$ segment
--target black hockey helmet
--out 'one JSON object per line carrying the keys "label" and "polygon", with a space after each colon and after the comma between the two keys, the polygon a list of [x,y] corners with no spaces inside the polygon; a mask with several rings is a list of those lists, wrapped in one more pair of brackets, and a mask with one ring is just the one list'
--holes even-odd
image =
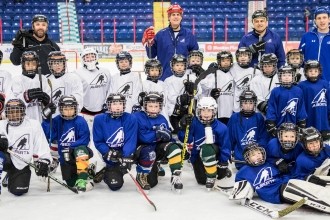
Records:
{"label": "black hockey helmet", "polygon": [[[305,152],[309,154],[317,157],[323,148],[323,139],[321,133],[315,128],[311,126],[302,130],[301,139],[301,143],[302,141]],[[319,149],[313,150],[308,149],[308,142],[319,141],[320,145]]]}
{"label": "black hockey helmet", "polygon": [[[111,93],[107,98],[107,103],[108,111],[112,118],[116,118],[121,117],[124,113],[126,105],[126,97],[123,95],[119,93],[113,94],[115,93]],[[123,109],[118,109],[115,111],[112,110],[111,105],[116,102],[118,102],[123,104]]]}
{"label": "black hockey helmet", "polygon": [[[120,74],[126,74],[130,72],[132,67],[132,60],[133,60],[132,56],[129,52],[125,51],[123,51],[119,52],[116,56],[116,63],[117,67],[120,72]],[[125,69],[121,69],[119,66],[119,61],[121,60],[125,60],[125,59],[129,61],[129,67],[128,67]]]}
{"label": "black hockey helmet", "polygon": [[188,57],[188,64],[189,66],[193,65],[191,63],[191,58],[194,57],[199,57],[201,61],[202,62],[198,65],[202,66],[203,62],[203,57],[204,59],[203,53],[199,50],[193,50],[189,52]]}
{"label": "black hockey helmet", "polygon": [[[72,96],[63,95],[59,100],[58,105],[60,114],[63,119],[67,120],[71,120],[75,118],[77,116],[78,112],[78,103],[75,97],[71,95]],[[68,113],[63,110],[67,110],[70,108],[74,110],[75,111],[70,114],[72,115],[68,115],[66,114]]]}
{"label": "black hockey helmet", "polygon": [[[298,49],[291,49],[291,50],[287,52],[286,56],[286,60],[287,64],[288,64],[294,68],[296,69],[301,67],[304,61],[304,57],[302,52]],[[296,64],[297,63],[291,63],[290,58],[295,56],[299,56],[300,60],[300,62]]]}
{"label": "black hockey helmet", "polygon": [[[144,70],[147,76],[147,80],[154,81],[152,82],[156,82],[161,78],[163,71],[163,69],[161,64],[159,60],[155,59],[150,59],[146,61],[145,66],[145,70]],[[151,76],[150,73],[150,69],[152,68],[157,68],[159,71],[159,75],[157,76]]]}
{"label": "black hockey helmet", "polygon": [[[277,130],[277,135],[283,151],[284,152],[286,153],[295,148],[296,145],[298,141],[298,128],[295,124],[284,122],[286,123],[282,123]],[[291,138],[287,136],[286,132],[294,132],[295,136],[293,140],[285,140],[284,142],[284,135],[287,138]]]}
{"label": "black hockey helmet", "polygon": [[[66,57],[64,53],[60,51],[53,51],[49,53],[47,61],[48,66],[50,71],[56,78],[59,77],[63,76],[65,74],[67,65],[66,60],[67,62]],[[64,67],[59,70],[56,69],[56,66],[60,66],[63,65],[63,66]]]}
{"label": "black hockey helmet", "polygon": [[[243,152],[243,156],[247,164],[251,165],[252,166],[258,166],[264,164],[266,160],[266,153],[265,149],[258,144],[259,143],[251,142],[253,143],[249,143],[244,149]],[[255,161],[251,161],[251,155],[257,151],[259,151],[262,157],[263,158],[259,158],[259,160],[254,162]]]}
{"label": "black hockey helmet", "polygon": [[[309,60],[305,62],[304,69],[304,74],[307,80],[311,82],[315,82],[319,79],[321,78],[322,70],[321,64],[316,60]],[[310,76],[307,74],[308,70],[312,69],[313,68],[317,68],[319,70],[319,74],[316,76]]]}
{"label": "black hockey helmet", "polygon": [[24,103],[21,99],[9,99],[5,106],[5,114],[9,125],[14,126],[19,126],[23,121],[26,114],[26,107]]}
{"label": "black hockey helmet", "polygon": [[41,14],[37,14],[33,16],[32,22],[32,26],[33,28],[33,24],[36,22],[47,22],[45,23],[49,24],[49,20],[48,19],[45,15]]}
{"label": "black hockey helmet", "polygon": [[[219,69],[223,71],[224,72],[228,72],[233,65],[233,57],[230,51],[221,51],[217,53],[217,61]],[[225,67],[221,66],[221,60],[224,59],[230,59],[230,65],[229,67]]]}
{"label": "black hockey helmet", "polygon": [[[283,66],[279,69],[278,74],[279,81],[281,85],[282,86],[288,88],[290,88],[293,84],[295,81],[295,73],[294,69],[290,66],[289,65],[285,65]],[[285,74],[290,74],[292,75],[292,79],[291,82],[285,82],[282,80],[282,76]]]}
{"label": "black hockey helmet", "polygon": [[[174,55],[171,60],[170,62],[171,70],[175,76],[180,77],[182,77],[184,74],[187,68],[187,59],[184,55],[180,54],[174,54]],[[174,68],[174,64],[179,63],[180,63],[180,62],[184,64],[184,70],[183,74],[181,73],[177,73],[179,72],[174,71],[173,66]]]}
{"label": "black hockey helmet", "polygon": [[[278,60],[275,54],[273,53],[266,53],[261,56],[261,57],[259,65],[260,69],[265,77],[271,78],[273,76],[277,73],[277,64]],[[265,73],[263,68],[265,67],[263,66],[269,66],[267,65],[272,65],[273,67],[273,71],[270,73]]]}
{"label": "black hockey helmet", "polygon": [[[255,112],[256,109],[257,97],[254,91],[250,90],[244,90],[239,97],[240,105],[240,112],[244,117],[248,117],[252,116]],[[253,103],[253,109],[251,110],[243,109],[243,104],[245,103]]]}
{"label": "black hockey helmet", "polygon": [[[23,75],[28,76],[32,76],[38,73],[38,68],[40,65],[39,61],[39,57],[35,51],[24,51],[21,57],[22,73]],[[26,65],[25,67],[26,62],[29,62],[30,65],[32,61],[33,63],[33,65],[36,67],[32,69],[26,69]],[[34,60],[35,62],[33,62]]]}
{"label": "black hockey helmet", "polygon": [[[251,50],[247,47],[241,47],[237,49],[235,55],[237,63],[240,67],[244,68],[248,68],[251,62],[252,58],[252,54]],[[245,62],[239,61],[239,56],[243,55],[243,54],[248,56],[248,60],[244,61]]]}
{"label": "black hockey helmet", "polygon": [[[144,110],[147,114],[149,117],[154,118],[158,116],[162,110],[163,106],[164,100],[163,94],[157,93],[159,92],[151,91],[150,92],[146,94],[146,95],[143,99],[143,106]],[[147,110],[147,104],[150,103],[159,103],[159,112],[150,112],[148,108]]]}
{"label": "black hockey helmet", "polygon": [[256,18],[263,17],[267,19],[265,20],[268,20],[268,16],[266,11],[264,10],[256,10],[252,15],[252,21]]}

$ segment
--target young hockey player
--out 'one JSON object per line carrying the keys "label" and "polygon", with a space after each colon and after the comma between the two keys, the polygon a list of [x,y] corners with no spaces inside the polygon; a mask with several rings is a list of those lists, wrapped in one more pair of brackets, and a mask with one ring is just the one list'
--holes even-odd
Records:
{"label": "young hockey player", "polygon": [[286,60],[287,64],[291,66],[294,69],[295,73],[295,83],[297,84],[302,81],[306,80],[305,76],[304,75],[304,68],[302,68],[303,62],[304,64],[304,57],[302,53],[299,49],[293,49],[289,51],[288,51],[286,55]]}
{"label": "young hockey player", "polygon": [[220,51],[217,55],[217,64],[218,68],[214,74],[210,74],[198,84],[199,92],[197,93],[203,97],[210,96],[214,98],[217,102],[218,108],[217,117],[222,123],[227,124],[229,119],[233,112],[233,104],[234,100],[233,96],[234,92],[234,83],[232,75],[230,72],[230,70],[233,64],[233,57],[230,51]]}
{"label": "young hockey player", "polygon": [[[231,144],[231,150],[233,153],[235,159],[242,161],[244,160],[243,155],[243,150],[249,143],[253,142],[257,142],[262,146],[266,146],[269,140],[269,136],[265,128],[265,121],[263,117],[260,113],[255,112],[256,108],[257,97],[252,90],[246,90],[241,93],[239,100],[241,111],[232,115],[228,123],[228,127]],[[239,169],[243,166],[241,165],[243,164],[235,163],[236,168]]]}
{"label": "young hockey player", "polygon": [[[5,94],[6,97],[7,95],[7,98],[13,97],[11,87],[12,89],[12,76],[8,71],[0,69],[0,93]],[[1,65],[3,58],[3,53],[0,49],[0,65]]]}
{"label": "young hockey player", "polygon": [[178,128],[178,124],[181,117],[188,112],[188,107],[193,96],[194,88],[194,82],[196,78],[195,74],[190,74],[186,71],[187,65],[187,60],[184,56],[179,54],[175,54],[172,58],[170,65],[172,69],[173,75],[169,77],[164,81],[166,88],[168,92],[167,97],[167,110],[169,114],[171,124],[174,130],[173,132],[177,134]]}
{"label": "young hockey player", "polygon": [[234,102],[233,111],[235,112],[239,112],[240,108],[239,97],[242,92],[250,87],[251,80],[257,75],[261,74],[259,70],[255,69],[256,68],[249,67],[252,57],[252,53],[249,48],[245,47],[242,47],[237,50],[235,54],[236,56],[237,63],[234,64],[230,71],[233,77],[235,87],[234,90]]}
{"label": "young hockey player", "polygon": [[304,128],[306,125],[306,120],[307,116],[304,103],[303,94],[302,90],[298,87],[294,85],[294,81],[295,73],[291,66],[284,66],[279,69],[278,75],[280,86],[273,89],[271,93],[270,97],[268,101],[268,107],[266,117],[266,124],[267,130],[271,136],[276,136],[276,128],[280,125],[285,122],[290,122],[298,125],[299,128]]}
{"label": "young hockey player", "polygon": [[291,123],[282,123],[279,127],[277,131],[277,138],[271,139],[265,148],[267,155],[267,161],[274,164],[282,174],[287,174],[291,172],[296,160],[298,156],[303,150],[302,144],[298,142],[298,128],[295,124]]}
{"label": "young hockey player", "polygon": [[241,168],[236,175],[234,188],[229,197],[230,200],[237,200],[243,203],[247,200],[252,199],[255,191],[259,198],[267,202],[276,204],[285,203],[290,203],[298,201],[304,198],[308,198],[304,204],[322,212],[330,213],[330,191],[323,187],[302,180],[292,179],[290,181],[289,176],[283,176],[273,163],[266,162],[266,153],[264,148],[255,143],[252,143],[246,147],[243,154],[247,165]]}
{"label": "young hockey player", "polygon": [[[15,97],[25,101],[26,107],[26,115],[30,118],[35,119],[42,122],[42,109],[50,103],[50,88],[44,75],[38,76],[39,58],[36,52],[32,51],[23,52],[21,60],[22,70],[22,75],[17,75],[13,76],[12,91]],[[52,111],[56,110],[56,106],[52,105]]]}
{"label": "young hockey player", "polygon": [[299,83],[298,86],[302,89],[304,96],[304,100],[306,111],[308,115],[307,121],[306,123],[307,127],[313,126],[321,132],[324,142],[328,142],[330,139],[330,124],[328,119],[330,115],[330,95],[329,86],[328,82],[321,78],[322,70],[321,66],[319,62],[315,60],[310,60],[305,63],[304,70],[307,80]]}
{"label": "young hockey player", "polygon": [[181,146],[173,141],[168,123],[164,116],[160,114],[163,107],[163,96],[156,92],[151,92],[146,94],[143,100],[143,111],[133,114],[136,116],[138,124],[138,142],[139,146],[136,153],[137,161],[137,168],[136,166],[137,174],[136,179],[144,191],[148,191],[158,183],[158,165],[157,161],[168,160],[169,165],[172,175],[171,180],[172,188],[180,192],[183,187],[180,176],[181,174],[182,161],[181,154]]}
{"label": "young hockey player", "polygon": [[318,130],[313,127],[308,127],[302,131],[302,135],[301,141],[303,144],[304,151],[300,154],[296,160],[295,168],[292,175],[294,178],[301,179],[314,183],[318,185],[325,186],[330,182],[323,179],[322,180],[322,175],[330,177],[330,171],[328,166],[327,170],[323,171],[323,174],[321,175],[314,175],[314,173],[325,161],[329,160],[330,156],[330,146],[323,143],[322,136]]}
{"label": "young hockey player", "polygon": [[255,76],[251,81],[251,90],[253,90],[256,94],[258,99],[257,104],[257,110],[261,112],[265,116],[267,111],[268,105],[268,100],[270,96],[270,94],[273,89],[274,88],[278,86],[279,82],[277,74],[277,64],[278,60],[275,54],[271,53],[267,53],[262,55],[259,65],[262,74]]}
{"label": "young hockey player", "polygon": [[125,95],[118,93],[109,95],[106,102],[108,109],[107,113],[100,114],[95,116],[93,127],[93,139],[96,149],[100,152],[103,157],[103,160],[106,164],[106,166],[103,178],[104,181],[112,191],[120,190],[124,183],[123,175],[127,173],[127,170],[131,169],[133,155],[136,149],[137,143],[137,133],[138,125],[135,117],[125,111],[126,101]]}
{"label": "young hockey player", "polygon": [[[7,148],[10,147],[13,152],[27,161],[31,161],[34,157],[37,168],[36,173],[38,176],[47,177],[49,170],[49,165],[51,161],[51,157],[46,138],[43,132],[39,121],[25,117],[25,112],[26,108],[24,102],[19,99],[11,99],[6,102],[5,108],[6,120],[0,120],[0,127],[1,140],[0,149],[1,153],[4,157],[3,164],[4,171],[6,171],[8,175],[8,189],[10,193],[19,196],[28,192],[30,183],[31,171],[29,167],[26,163],[7,152]],[[8,139],[8,144],[4,144],[4,138]]]}
{"label": "young hockey player", "polygon": [[188,59],[188,70],[191,70],[191,73],[194,73],[196,77],[200,77],[198,76],[205,71],[202,67],[203,63],[203,59],[204,57],[202,52],[198,50],[193,50],[189,52]]}
{"label": "young hockey player", "polygon": [[81,116],[78,115],[78,104],[74,96],[68,96],[64,95],[59,99],[58,106],[60,114],[53,119],[51,127],[49,120],[44,120],[42,124],[45,135],[50,142],[57,141],[60,166],[61,166],[62,177],[70,187],[76,187],[78,191],[86,191],[87,179],[88,175],[87,170],[89,164],[89,160],[93,155],[91,150],[87,147],[90,140],[90,134],[86,120]]}
{"label": "young hockey player", "polygon": [[122,51],[116,55],[116,64],[119,72],[111,77],[110,82],[110,87],[108,93],[108,95],[112,93],[119,93],[125,96],[126,100],[126,106],[125,111],[131,114],[133,105],[138,104],[138,97],[142,89],[142,82],[139,74],[131,72],[132,64],[132,58],[131,54],[125,51]]}
{"label": "young hockey player", "polygon": [[215,100],[211,97],[203,97],[197,102],[196,117],[192,117],[191,115],[185,115],[180,121],[180,130],[178,134],[178,138],[182,143],[184,140],[185,132],[188,124],[190,125],[189,130],[188,143],[193,143],[190,160],[192,164],[197,183],[205,185],[207,190],[211,190],[214,186],[216,178],[221,179],[231,176],[231,172],[228,168],[228,160],[230,160],[230,152],[231,146],[229,138],[229,133],[227,127],[222,123],[216,119],[217,105]]}

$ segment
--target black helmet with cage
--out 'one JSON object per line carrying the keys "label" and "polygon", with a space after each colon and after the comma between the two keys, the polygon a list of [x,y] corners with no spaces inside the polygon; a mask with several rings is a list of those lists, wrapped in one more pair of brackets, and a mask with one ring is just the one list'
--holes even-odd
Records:
{"label": "black helmet with cage", "polygon": [[66,120],[71,120],[75,118],[77,116],[78,112],[78,103],[75,97],[71,95],[72,96],[63,95],[59,100],[58,105],[59,111],[62,118]]}
{"label": "black helmet with cage", "polygon": [[[123,95],[119,93],[113,94],[115,93],[112,93],[107,97],[107,101],[106,101],[108,109],[108,113],[110,114],[112,118],[116,118],[121,117],[124,113],[126,105],[126,97]],[[117,103],[115,102],[123,104],[122,105],[122,109],[121,107],[118,107],[118,109],[113,109],[112,104]]]}

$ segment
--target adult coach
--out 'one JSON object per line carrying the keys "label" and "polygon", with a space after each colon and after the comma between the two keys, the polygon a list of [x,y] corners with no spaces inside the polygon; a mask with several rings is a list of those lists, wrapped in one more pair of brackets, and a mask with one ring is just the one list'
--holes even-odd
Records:
{"label": "adult coach", "polygon": [[40,14],[38,14],[33,17],[32,22],[32,30],[26,30],[22,29],[18,31],[15,37],[12,42],[12,44],[14,47],[12,53],[10,54],[10,58],[11,62],[15,65],[21,65],[21,56],[24,51],[34,51],[38,54],[40,61],[41,71],[43,75],[47,75],[51,74],[48,67],[47,62],[48,54],[52,51],[61,51],[58,45],[48,37],[47,32],[49,23],[47,17]]}
{"label": "adult coach", "polygon": [[146,29],[143,36],[142,43],[146,46],[147,56],[150,58],[157,58],[161,63],[163,67],[163,74],[160,80],[164,80],[168,77],[172,75],[170,65],[170,61],[174,54],[181,54],[187,57],[190,51],[199,49],[197,41],[195,37],[190,30],[182,27],[181,24],[183,13],[183,9],[178,4],[174,4],[169,7],[167,11],[168,15],[169,26],[161,30],[155,35],[154,28],[150,27]]}
{"label": "adult coach", "polygon": [[330,38],[329,25],[330,21],[329,14],[329,8],[324,6],[320,6],[322,7],[317,7],[314,13],[314,20],[315,28],[309,32],[305,33],[302,37],[299,47],[303,54],[306,61],[309,60],[318,60],[322,67],[322,78],[330,82],[330,56],[329,58],[330,50]]}
{"label": "adult coach", "polygon": [[242,37],[240,42],[238,48],[245,47],[249,47],[253,54],[252,60],[250,64],[250,68],[257,64],[261,57],[265,53],[273,53],[277,56],[278,60],[277,66],[278,68],[285,64],[285,52],[283,46],[282,41],[279,35],[268,28],[268,16],[266,12],[262,10],[258,10],[253,13],[252,18],[253,30]]}

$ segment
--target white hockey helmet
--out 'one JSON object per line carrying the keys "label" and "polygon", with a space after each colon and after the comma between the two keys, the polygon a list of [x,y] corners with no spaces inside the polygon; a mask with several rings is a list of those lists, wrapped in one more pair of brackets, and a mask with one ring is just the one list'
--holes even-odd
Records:
{"label": "white hockey helmet", "polygon": [[[203,97],[198,101],[197,106],[197,118],[204,124],[208,124],[212,122],[215,118],[217,111],[217,104],[214,98],[210,97]],[[206,120],[201,117],[201,110],[203,109],[209,109],[213,110],[212,116],[211,118]]]}
{"label": "white hockey helmet", "polygon": [[[83,50],[81,54],[81,60],[83,67],[87,68],[86,69],[91,71],[92,70],[96,69],[98,64],[98,55],[97,51],[93,48],[92,47],[88,47]],[[90,54],[93,55],[94,55],[95,59],[89,59],[87,60],[85,56]]]}

